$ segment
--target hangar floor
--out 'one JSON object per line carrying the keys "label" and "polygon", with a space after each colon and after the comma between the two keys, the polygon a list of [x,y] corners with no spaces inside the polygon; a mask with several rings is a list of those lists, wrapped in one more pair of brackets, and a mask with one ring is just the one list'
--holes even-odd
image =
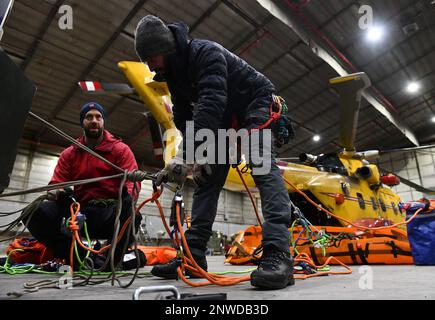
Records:
{"label": "hangar floor", "polygon": [[[22,292],[24,283],[29,283],[49,279],[56,279],[56,277],[32,273],[23,275],[16,275],[0,274],[0,300],[132,300],[133,293],[138,287],[147,286],[173,285],[182,293],[203,294],[226,293],[228,300],[382,300],[435,300],[435,267],[431,266],[402,265],[398,266],[372,265],[374,266],[351,266],[353,273],[349,275],[336,275],[317,277],[305,280],[297,280],[295,285],[281,290],[264,291],[253,288],[248,282],[228,287],[209,286],[198,288],[189,286],[182,281],[166,280],[154,277],[147,277],[138,279],[127,289],[120,288],[117,284],[113,286],[108,282],[102,284],[68,289],[43,289],[17,297],[7,294],[13,292]],[[223,256],[207,256],[210,272],[240,271],[253,268],[250,266],[236,266],[223,264]],[[172,295],[168,293],[144,293],[139,297],[143,300],[153,300],[159,297]],[[140,272],[149,272],[152,267],[144,267]],[[128,283],[129,278],[122,278],[123,285]],[[340,271],[340,267],[331,267],[336,271]]]}

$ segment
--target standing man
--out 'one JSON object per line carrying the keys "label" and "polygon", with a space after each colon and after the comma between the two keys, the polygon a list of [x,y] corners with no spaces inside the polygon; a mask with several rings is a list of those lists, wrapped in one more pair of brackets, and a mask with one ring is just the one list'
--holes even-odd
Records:
{"label": "standing man", "polygon": [[[112,239],[117,209],[117,202],[121,180],[117,178],[83,185],[75,186],[73,197],[81,204],[81,213],[86,217],[87,228],[91,238],[98,239]],[[84,135],[77,140],[119,167],[130,172],[138,168],[134,155],[129,147],[105,129],[106,114],[104,109],[99,103],[91,102],[83,105],[80,114],[80,123],[83,129]],[[61,226],[63,218],[70,217],[71,194],[62,191],[57,193],[55,201],[43,201],[28,223],[28,228],[34,237],[53,251],[55,257],[69,259],[69,255],[72,237],[65,231],[65,226]],[[72,145],[61,153],[54,171],[50,184],[114,175],[120,172],[97,158],[74,145]],[[121,227],[131,214],[132,201],[137,198],[140,188],[140,182],[137,186],[137,194],[133,194],[133,182],[126,182],[124,186],[122,209],[120,220]],[[122,257],[123,247],[127,237],[126,232],[116,247],[115,256],[115,267]],[[142,216],[137,216],[135,220],[137,230]],[[130,234],[130,240],[134,239]]]}
{"label": "standing man", "polygon": [[[217,43],[208,40],[188,39],[188,26],[182,22],[165,25],[161,19],[155,16],[149,15],[141,19],[137,26],[135,34],[135,49],[141,61],[147,63],[151,71],[156,71],[155,81],[167,81],[174,105],[173,110],[175,124],[186,139],[186,121],[193,121],[195,133],[202,129],[211,130],[216,136],[219,129],[234,128],[235,121],[239,124],[237,128],[258,129],[270,119],[270,108],[273,103],[274,86],[269,80],[246,62]],[[251,285],[267,289],[278,289],[294,284],[293,271],[293,261],[289,251],[289,232],[290,218],[289,198],[282,177],[271,154],[271,170],[265,174],[253,175],[254,180],[260,191],[264,218],[263,229],[263,254],[257,270],[251,274]],[[205,254],[207,243],[212,233],[212,227],[216,214],[219,195],[225,183],[230,164],[200,164],[196,162],[193,167],[194,180],[197,185],[193,195],[191,228],[185,232],[189,247],[196,261],[203,269],[207,269]],[[160,181],[184,181],[178,176],[187,170],[179,170],[180,159],[176,157],[169,162],[159,175]],[[152,271],[154,275],[166,278],[176,278],[177,261],[173,260],[170,264],[155,266]]]}

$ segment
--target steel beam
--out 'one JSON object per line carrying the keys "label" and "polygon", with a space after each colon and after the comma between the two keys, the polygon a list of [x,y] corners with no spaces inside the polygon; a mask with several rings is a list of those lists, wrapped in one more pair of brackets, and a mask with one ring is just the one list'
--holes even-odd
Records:
{"label": "steel beam", "polygon": [[[258,0],[256,1],[272,15],[292,29],[311,50],[320,58],[330,65],[340,76],[344,76],[356,71],[350,69],[334,51],[327,45],[326,41],[305,26],[302,20],[298,17],[288,12],[288,10],[284,10],[282,3],[276,3],[270,0]],[[370,90],[367,90],[361,95],[374,107],[396,127],[400,130],[403,135],[416,146],[420,145],[415,135],[399,117],[388,110],[388,107],[382,99],[380,95],[375,93]]]}
{"label": "steel beam", "polygon": [[[124,29],[131,21],[135,16],[143,7],[147,0],[138,0],[134,7],[133,7],[125,18],[112,35],[100,49],[95,56],[90,62],[80,75],[79,80],[85,79],[98,63],[99,61],[104,55]],[[54,120],[63,108],[75,93],[78,87],[76,81],[62,101],[55,107],[51,115],[48,120],[49,122]],[[45,126],[39,132],[37,138],[40,138],[45,132]]]}
{"label": "steel beam", "polygon": [[53,20],[58,13],[60,7],[64,2],[66,0],[57,0],[53,5],[44,23],[39,31],[30,48],[26,55],[25,59],[21,65],[22,70],[25,71],[27,67],[34,55],[39,46],[39,45],[51,24]]}

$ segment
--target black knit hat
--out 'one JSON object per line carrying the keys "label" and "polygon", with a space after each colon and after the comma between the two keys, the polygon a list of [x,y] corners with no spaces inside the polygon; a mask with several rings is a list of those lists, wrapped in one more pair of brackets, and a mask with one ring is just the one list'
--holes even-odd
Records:
{"label": "black knit hat", "polygon": [[147,15],[140,20],[136,28],[135,35],[135,49],[138,56],[142,61],[144,61],[153,56],[166,53],[174,49],[176,45],[175,39],[173,34],[160,18],[152,15]]}

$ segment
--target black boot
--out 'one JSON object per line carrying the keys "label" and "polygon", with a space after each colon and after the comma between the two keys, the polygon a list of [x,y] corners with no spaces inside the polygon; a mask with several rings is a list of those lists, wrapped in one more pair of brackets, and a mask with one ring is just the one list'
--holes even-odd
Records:
{"label": "black boot", "polygon": [[[176,258],[167,263],[154,266],[151,271],[152,275],[163,278],[168,279],[178,279],[177,269],[178,265],[179,267],[179,262],[178,258]],[[193,256],[196,262],[203,270],[207,271],[208,267],[206,257],[204,256],[200,257],[196,256]],[[192,278],[196,278],[196,276],[192,275],[189,271],[185,270],[185,275]]]}
{"label": "black boot", "polygon": [[288,252],[284,252],[274,248],[275,247],[263,248],[263,254],[258,267],[251,275],[251,285],[264,289],[281,289],[294,284],[293,269],[293,259]]}

